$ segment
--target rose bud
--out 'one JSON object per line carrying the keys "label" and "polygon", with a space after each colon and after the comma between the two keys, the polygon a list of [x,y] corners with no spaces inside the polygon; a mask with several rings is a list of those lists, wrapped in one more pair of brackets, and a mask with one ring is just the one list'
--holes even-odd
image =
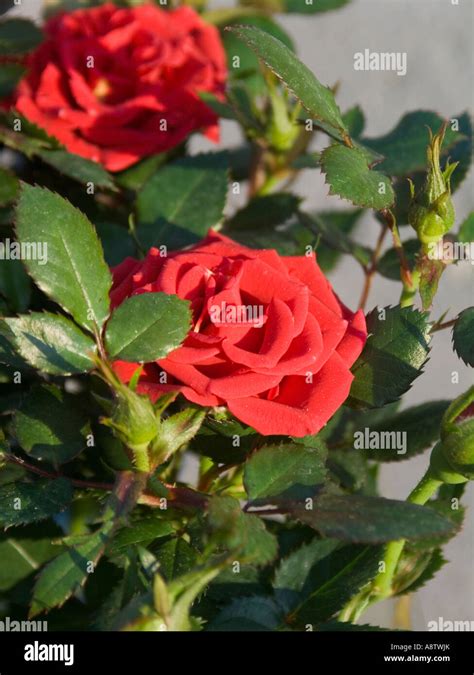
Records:
{"label": "rose bud", "polygon": [[149,471],[148,448],[151,441],[157,436],[159,425],[153,406],[148,398],[137,394],[128,387],[121,385],[116,391],[117,403],[111,418],[103,419],[102,422],[113,429],[118,438],[133,452],[133,459],[137,469],[144,471]]}
{"label": "rose bud", "polygon": [[295,119],[299,106],[295,106],[294,110],[290,110],[290,103],[288,95],[285,91],[280,91],[273,82],[269,88],[270,112],[270,117],[267,132],[268,139],[272,148],[278,152],[285,153],[289,151],[293,146],[300,133],[300,128]]}
{"label": "rose bud", "polygon": [[441,440],[433,450],[431,458],[431,468],[434,477],[447,483],[460,483],[474,479],[474,403],[471,402],[474,397],[474,386],[464,394],[453,402],[448,408],[443,418],[441,429]]}
{"label": "rose bud", "polygon": [[417,233],[419,240],[424,244],[436,243],[454,226],[455,216],[454,207],[451,199],[450,182],[451,175],[458,163],[447,163],[444,172],[440,166],[440,151],[445,134],[446,124],[439,131],[435,136],[430,132],[430,142],[427,149],[428,169],[425,183],[417,196],[413,184],[410,180],[411,203],[408,215],[409,222]]}

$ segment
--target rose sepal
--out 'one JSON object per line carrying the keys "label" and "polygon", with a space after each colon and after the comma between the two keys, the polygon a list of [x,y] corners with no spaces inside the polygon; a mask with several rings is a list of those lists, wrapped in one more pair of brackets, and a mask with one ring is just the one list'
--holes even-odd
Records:
{"label": "rose sepal", "polygon": [[446,129],[445,123],[437,134],[433,135],[430,129],[430,142],[427,149],[428,170],[425,182],[419,193],[415,194],[414,184],[410,180],[411,203],[408,215],[409,224],[415,229],[420,241],[425,245],[436,243],[451,229],[455,221],[455,212],[451,197],[450,180],[452,174],[457,165],[448,161],[444,170],[441,169],[440,160],[440,153]]}

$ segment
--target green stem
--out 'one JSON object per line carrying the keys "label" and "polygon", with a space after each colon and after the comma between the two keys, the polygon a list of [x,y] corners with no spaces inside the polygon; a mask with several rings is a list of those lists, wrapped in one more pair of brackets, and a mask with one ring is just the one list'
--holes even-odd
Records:
{"label": "green stem", "polygon": [[269,175],[265,180],[262,186],[257,191],[257,196],[264,196],[272,193],[281,182],[283,180],[289,175],[289,170],[283,169],[273,174]]}
{"label": "green stem", "polygon": [[[379,599],[391,596],[393,581],[397,566],[405,544],[405,539],[395,541],[391,542],[387,545],[384,558],[384,571],[379,574],[374,581],[373,588],[374,595]],[[440,486],[442,482],[433,478],[430,474],[429,469],[408,497],[407,501],[414,504],[423,505],[427,502]]]}
{"label": "green stem", "polygon": [[411,272],[406,256],[395,217],[392,211],[384,208],[381,213],[391,231],[393,240],[394,247],[399,258],[400,264],[400,275],[403,286],[400,302],[401,307],[405,307],[413,305],[415,297],[419,287],[420,279],[420,271],[416,268]]}
{"label": "green stem", "polygon": [[411,274],[411,282],[403,282],[403,288],[402,293],[400,299],[400,303],[401,307],[405,307],[412,306],[414,302],[419,286],[420,280],[421,275],[419,270],[415,268]]}

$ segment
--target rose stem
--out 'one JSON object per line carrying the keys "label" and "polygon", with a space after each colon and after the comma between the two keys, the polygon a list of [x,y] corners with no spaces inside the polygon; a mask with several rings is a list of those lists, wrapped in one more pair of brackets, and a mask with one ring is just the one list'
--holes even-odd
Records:
{"label": "rose stem", "polygon": [[420,277],[419,271],[411,271],[405,253],[394,214],[389,209],[385,209],[380,212],[386,220],[391,231],[395,250],[397,251],[400,263],[400,275],[403,286],[400,302],[402,307],[411,306],[413,303],[415,295],[418,289]]}
{"label": "rose stem", "polygon": [[[71,478],[58,473],[52,473],[28,463],[20,458],[10,454],[6,454],[5,458],[8,462],[16,464],[28,471],[35,474],[52,480],[63,477],[67,478],[74,487],[93,489],[109,492],[113,490],[114,486],[113,484],[89,481]],[[204,508],[207,502],[208,496],[192,489],[178,486],[174,486],[164,483],[165,488],[169,491],[171,497],[169,501],[178,508],[182,508],[195,507]],[[144,492],[140,497],[139,503],[153,507],[156,506],[161,508],[162,504],[161,499],[152,494]]]}
{"label": "rose stem", "polygon": [[358,308],[364,310],[367,302],[372,283],[376,270],[382,247],[388,228],[388,223],[385,223],[382,228],[380,233],[374,250],[369,265],[364,268],[365,277],[365,281]]}
{"label": "rose stem", "polygon": [[[400,540],[392,541],[387,545],[384,558],[385,567],[385,571],[380,573],[375,579],[373,587],[374,593],[378,596],[382,598],[388,597],[391,593],[392,589],[393,578],[406,541],[404,538]],[[407,498],[407,502],[420,505],[424,505],[442,484],[442,482],[433,478],[430,474],[429,468],[423,477]]]}

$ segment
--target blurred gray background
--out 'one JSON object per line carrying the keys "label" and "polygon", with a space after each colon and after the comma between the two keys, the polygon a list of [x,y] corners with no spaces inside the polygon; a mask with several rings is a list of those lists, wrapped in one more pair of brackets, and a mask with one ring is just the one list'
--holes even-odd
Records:
{"label": "blurred gray background", "polygon": [[[434,110],[448,118],[473,107],[474,57],[472,38],[474,11],[474,0],[353,0],[350,4],[337,11],[310,16],[294,15],[280,16],[279,20],[293,38],[299,55],[324,84],[340,83],[338,102],[343,111],[359,103],[366,114],[366,135],[380,135],[390,131],[405,112],[417,109]],[[469,507],[463,530],[446,548],[445,555],[451,562],[425,587],[413,596],[411,609],[412,629],[427,630],[428,621],[441,619],[453,621],[474,620],[474,491],[470,485],[462,502]],[[473,373],[452,352],[450,331],[441,331],[434,336],[430,361],[405,398],[405,405],[436,399],[456,397],[473,383]],[[433,318],[450,309],[449,319],[474,302],[474,266],[464,262],[448,268],[443,276],[433,309]],[[404,499],[424,472],[429,458],[428,453],[409,461],[388,465],[382,471],[381,490],[383,496]],[[367,49],[379,52],[407,52],[407,74],[399,77],[395,72],[353,71],[354,54]],[[306,198],[305,206],[321,209],[344,208],[344,201],[327,196],[328,189],[318,171],[302,171],[294,189]],[[359,299],[363,280],[359,266],[346,256],[331,276],[334,288],[348,306],[355,308]],[[377,276],[367,306],[397,304],[399,297],[400,285]],[[473,170],[455,196],[458,224],[474,207]],[[393,627],[393,603],[389,601],[371,608],[362,621]],[[379,226],[368,213],[359,225],[356,237],[363,243],[374,244]],[[8,13],[36,18],[40,15],[41,0],[23,0]],[[232,123],[224,122],[222,143],[229,146],[239,144],[238,132]],[[198,138],[193,140],[192,150],[210,149],[210,144]],[[451,384],[453,370],[459,372],[459,384]],[[233,3],[219,0],[212,3],[215,8]],[[404,227],[402,237],[411,236]]]}

